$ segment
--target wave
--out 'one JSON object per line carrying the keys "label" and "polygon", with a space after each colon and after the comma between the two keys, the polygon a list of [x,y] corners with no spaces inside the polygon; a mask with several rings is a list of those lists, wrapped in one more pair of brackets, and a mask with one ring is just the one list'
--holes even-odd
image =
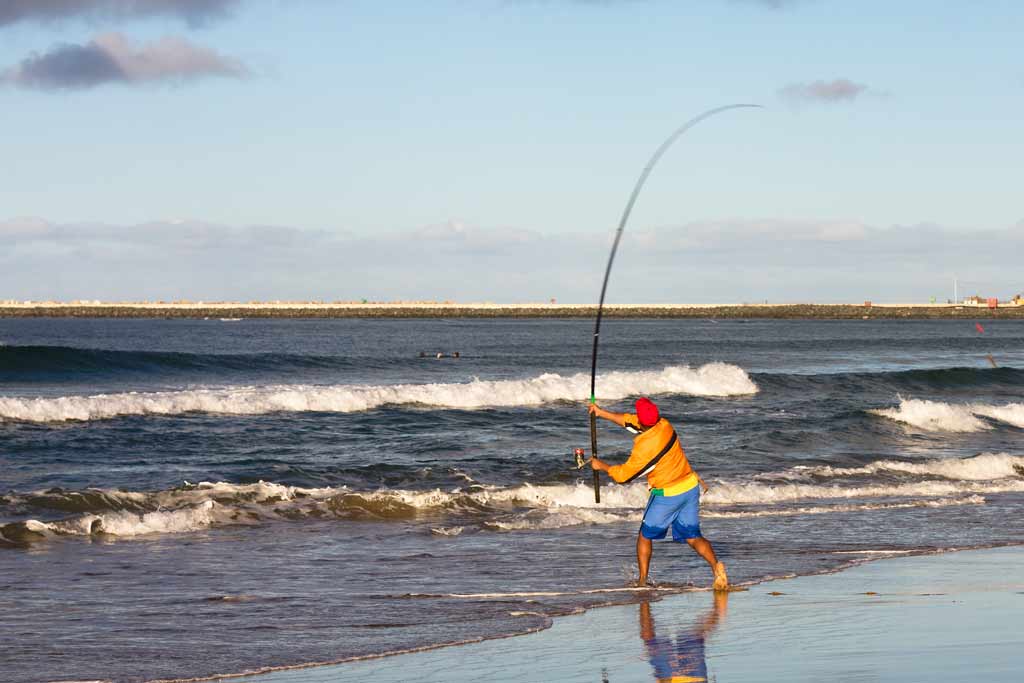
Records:
{"label": "wave", "polygon": [[326,369],[351,367],[352,361],[343,357],[271,353],[251,354],[198,354],[179,352],[158,352],[77,348],[64,346],[0,346],[0,381],[30,381],[36,378],[49,382],[53,381],[53,374],[65,379],[80,375],[123,372],[140,373],[167,373],[225,371],[249,372],[258,371],[279,372],[298,369]]}
{"label": "wave", "polygon": [[[920,508],[934,508],[967,505],[985,505],[985,498],[976,494],[962,497],[927,499],[896,503],[873,503],[838,505],[784,507],[750,510],[727,510],[703,509],[700,516],[706,519],[726,519],[848,513],[855,512]],[[602,524],[628,521],[638,523],[643,517],[641,509],[628,512],[603,512],[591,509],[579,508],[553,511],[535,511],[509,519],[484,522],[484,528],[505,531],[528,530],[547,530],[587,524]]]}
{"label": "wave", "polygon": [[974,408],[975,413],[992,419],[1013,425],[1020,428],[1024,428],[1024,404],[1018,403],[1014,403],[1003,406],[975,405]]}
{"label": "wave", "polygon": [[[496,407],[535,406],[558,401],[578,401],[589,394],[589,376],[582,373],[566,377],[550,373],[529,379],[515,380],[476,380],[467,383],[378,385],[286,385],[144,393],[138,392],[51,398],[0,397],[0,418],[32,422],[86,421],[133,415],[177,415],[194,412],[240,415],[256,415],[277,412],[333,412],[344,413],[370,410],[387,405],[470,410]],[[742,368],[724,363],[712,363],[700,367],[670,366],[658,371],[613,372],[600,376],[601,398],[616,400],[639,394],[682,394],[698,396],[721,397],[755,394],[759,389]]]}
{"label": "wave", "polygon": [[[345,494],[345,489],[303,489],[265,482],[252,484],[204,483],[176,489],[153,492],[141,492],[89,489],[82,491],[54,490],[22,496],[12,494],[7,496],[6,505],[13,509],[75,511],[81,513],[55,521],[28,520],[0,525],[0,537],[15,543],[28,543],[58,536],[84,536],[107,535],[123,537],[194,532],[220,525],[256,524],[270,518],[285,519],[322,516],[330,497]],[[313,504],[304,506],[297,504],[308,499]]]}
{"label": "wave", "polygon": [[603,524],[627,521],[639,521],[642,516],[639,510],[628,512],[607,512],[590,508],[567,508],[552,510],[538,510],[511,518],[488,521],[484,523],[485,528],[504,531],[554,529],[587,524]]}
{"label": "wave", "polygon": [[999,406],[976,403],[968,404],[957,404],[919,399],[905,399],[901,397],[899,408],[873,409],[867,412],[927,431],[969,433],[991,429],[991,424],[979,418],[984,417],[1020,428],[1024,428],[1024,403],[1015,403]]}
{"label": "wave", "polygon": [[1019,386],[1024,379],[1024,369],[1003,366],[998,368],[982,367],[952,367],[903,370],[874,373],[850,373],[849,376],[886,382],[896,386],[917,390],[937,390],[953,388],[976,387],[999,385]]}
{"label": "wave", "polygon": [[1019,385],[1024,378],[1024,369],[1009,367],[991,368],[987,367],[951,367],[884,372],[879,374],[906,385],[934,388],[960,387],[1007,383]]}
{"label": "wave", "polygon": [[[589,483],[501,486],[476,484],[452,489],[355,491],[346,487],[307,488],[262,481],[253,484],[203,483],[154,492],[140,492],[93,489],[5,495],[4,508],[26,515],[38,511],[76,514],[56,521],[31,520],[0,525],[0,537],[19,544],[54,536],[107,534],[126,537],[196,531],[214,526],[311,519],[364,520],[414,520],[424,514],[433,524],[429,532],[437,536],[457,536],[470,527],[500,531],[551,529],[584,524],[606,524],[638,520],[649,494],[644,483],[606,487],[599,508]],[[982,454],[973,458],[912,462],[878,461],[858,468],[802,467],[757,476],[752,480],[717,480],[702,498],[703,515],[714,518],[784,516],[985,504],[984,495],[1024,491],[1024,456]],[[875,475],[887,479],[863,482],[855,479]],[[436,525],[439,515],[455,524]],[[915,480],[890,481],[894,478],[911,477]]]}
{"label": "wave", "polygon": [[[349,492],[342,489],[307,490],[261,482],[253,485],[205,484],[186,492],[164,492],[154,495],[148,504],[176,499],[177,507],[143,512],[124,510],[90,512],[55,521],[30,520],[0,525],[0,536],[14,543],[25,543],[57,536],[84,536],[107,535],[123,537],[194,532],[216,526],[257,524],[272,520],[334,519],[345,520],[411,520],[423,513],[476,517],[481,528],[499,531],[558,529],[569,526],[638,521],[649,493],[643,485],[610,487],[603,492],[603,508],[597,510],[589,484],[510,487],[476,491],[411,491]],[[929,482],[891,486],[845,487],[719,483],[703,498],[704,517],[717,518],[807,515],[876,510],[984,504],[983,493],[1024,492],[1024,479],[987,482]],[[784,507],[787,503],[804,500],[864,499],[900,498],[895,502],[866,502],[843,505]],[[445,536],[462,534],[465,524],[452,527],[430,527],[431,534]],[[732,506],[752,506],[745,510],[723,509]],[[525,507],[526,513],[514,512]]]}
{"label": "wave", "polygon": [[130,512],[114,512],[101,515],[86,514],[51,522],[31,520],[0,525],[0,537],[16,543],[28,543],[57,536],[89,536],[106,534],[123,537],[131,537],[155,534],[167,534],[197,531],[214,525],[219,512],[217,504],[212,501],[207,501],[202,504],[169,511],[157,511],[139,514]]}
{"label": "wave", "polygon": [[787,472],[758,475],[763,479],[793,479],[805,481],[814,478],[821,478],[863,476],[881,474],[906,474],[926,476],[938,476],[953,480],[992,480],[1020,476],[1024,475],[1024,456],[1016,456],[1003,453],[984,453],[968,458],[944,458],[910,462],[882,460],[861,467],[797,466]]}
{"label": "wave", "polygon": [[946,496],[962,494],[975,495],[991,493],[1024,492],[1024,477],[983,482],[927,481],[893,484],[871,484],[860,486],[791,484],[773,485],[750,483],[720,483],[705,497],[708,503],[724,505],[777,504],[809,499],[908,498]]}
{"label": "wave", "polygon": [[850,372],[819,370],[812,373],[804,372],[759,372],[754,375],[758,381],[768,385],[792,388],[808,384],[883,389],[901,391],[925,391],[1000,386],[1019,387],[1024,380],[1024,369],[1004,366],[999,368],[979,367],[954,367]]}
{"label": "wave", "polygon": [[819,514],[830,514],[869,511],[920,508],[934,508],[967,505],[984,505],[986,501],[982,496],[970,495],[965,497],[955,498],[943,498],[919,500],[897,503],[871,503],[847,505],[835,505],[812,507],[801,507],[761,510],[725,511],[714,511],[702,512],[703,516],[710,518],[742,518],[772,516],[795,516]]}

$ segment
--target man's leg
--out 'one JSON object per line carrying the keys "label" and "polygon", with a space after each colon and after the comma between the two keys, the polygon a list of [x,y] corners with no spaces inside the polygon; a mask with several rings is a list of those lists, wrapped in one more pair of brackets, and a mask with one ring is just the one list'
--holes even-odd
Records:
{"label": "man's leg", "polygon": [[713,569],[718,562],[717,558],[711,543],[702,537],[690,538],[686,540],[687,544],[697,552],[702,558],[706,560]]}
{"label": "man's leg", "polygon": [[651,495],[644,513],[636,543],[638,571],[638,586],[643,587],[648,579],[650,559],[652,554],[652,541],[666,536],[672,517],[675,513],[675,507],[662,496]]}
{"label": "man's leg", "polygon": [[713,586],[714,590],[725,590],[728,586],[728,580],[725,565],[719,561],[711,544],[701,535],[699,523],[699,505],[700,491],[699,487],[695,487],[689,491],[681,495],[685,496],[684,503],[680,508],[673,523],[673,539],[677,541],[683,540],[701,556],[711,567],[715,577]]}
{"label": "man's leg", "polygon": [[724,563],[718,561],[711,543],[702,537],[686,539],[687,544],[697,552],[712,568],[715,578],[713,586],[714,590],[725,590],[728,586],[728,580],[726,570]]}
{"label": "man's leg", "polygon": [[636,547],[639,577],[637,585],[642,586],[646,585],[649,569],[650,560],[652,553],[652,540],[644,537],[643,532],[638,532]]}

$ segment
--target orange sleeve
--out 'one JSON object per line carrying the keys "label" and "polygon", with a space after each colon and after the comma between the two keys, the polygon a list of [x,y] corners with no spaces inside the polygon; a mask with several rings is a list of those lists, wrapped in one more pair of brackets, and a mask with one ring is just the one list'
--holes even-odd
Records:
{"label": "orange sleeve", "polygon": [[[615,481],[620,483],[629,479],[642,470],[646,463],[642,457],[634,449],[631,453],[629,459],[624,463],[610,467],[608,471],[609,476]],[[624,427],[633,434],[639,434],[642,430],[639,424],[639,420],[635,414],[625,413],[623,416]]]}
{"label": "orange sleeve", "polygon": [[630,455],[629,459],[625,463],[610,467],[607,472],[612,479],[619,483],[626,481],[641,471],[648,463],[649,457],[645,458],[641,456],[634,450]]}

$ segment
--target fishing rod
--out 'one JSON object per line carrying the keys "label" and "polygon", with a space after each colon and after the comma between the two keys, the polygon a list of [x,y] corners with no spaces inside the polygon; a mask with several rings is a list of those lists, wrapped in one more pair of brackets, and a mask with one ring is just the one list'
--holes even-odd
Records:
{"label": "fishing rod", "polygon": [[[672,133],[659,147],[651,158],[641,174],[630,196],[618,226],[606,267],[597,310],[593,340],[590,402],[596,404],[596,374],[600,329],[607,286],[618,246],[636,200],[649,175],[659,160],[678,138],[695,125],[708,118],[728,110],[742,108],[760,108],[762,105],[750,104],[732,104],[711,109],[689,120]],[[597,444],[596,415],[590,414],[591,456],[597,457]],[[600,503],[600,480],[598,471],[593,469],[593,483],[596,503]]]}

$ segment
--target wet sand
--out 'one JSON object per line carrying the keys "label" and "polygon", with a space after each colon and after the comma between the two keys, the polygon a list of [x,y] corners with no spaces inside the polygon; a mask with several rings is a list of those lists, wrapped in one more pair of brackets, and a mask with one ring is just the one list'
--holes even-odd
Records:
{"label": "wet sand", "polygon": [[402,682],[539,681],[619,682],[634,681],[742,682],[757,681],[953,681],[1018,682],[1024,667],[1024,546],[888,559],[856,566],[839,573],[774,581],[725,595],[699,591],[635,605],[609,607],[556,619],[550,629],[527,635],[324,667],[279,672],[240,679],[257,683],[324,683],[336,681]]}

